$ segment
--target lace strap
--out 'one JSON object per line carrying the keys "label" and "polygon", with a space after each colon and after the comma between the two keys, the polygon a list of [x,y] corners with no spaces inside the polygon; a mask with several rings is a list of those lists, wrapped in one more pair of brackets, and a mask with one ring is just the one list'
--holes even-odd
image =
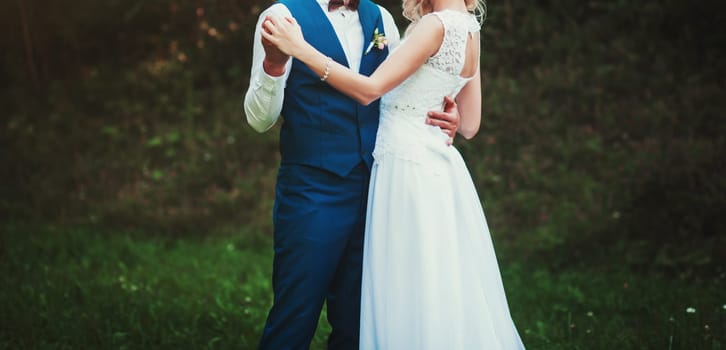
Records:
{"label": "lace strap", "polygon": [[452,10],[443,10],[445,11],[433,12],[429,14],[437,16],[442,23],[445,29],[445,36],[444,41],[447,41],[446,37],[448,36],[450,41],[458,42],[462,41],[466,42],[466,36],[480,31],[480,25],[475,16],[475,15]]}
{"label": "lace strap", "polygon": [[429,58],[428,62],[440,69],[455,75],[459,74],[465,62],[467,40],[470,35],[479,31],[480,27],[478,22],[473,14],[466,13],[450,10],[428,13],[427,15],[435,15],[441,22],[444,27],[444,37],[440,48],[436,54]]}

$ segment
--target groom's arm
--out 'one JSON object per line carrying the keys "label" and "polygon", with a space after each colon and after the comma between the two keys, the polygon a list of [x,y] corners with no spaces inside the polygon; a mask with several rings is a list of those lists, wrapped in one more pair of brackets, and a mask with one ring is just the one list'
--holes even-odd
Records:
{"label": "groom's arm", "polygon": [[285,16],[292,16],[287,7],[281,4],[275,4],[260,14],[254,35],[252,65],[249,86],[245,96],[244,108],[248,124],[258,132],[265,132],[273,126],[279,117],[283,105],[285,84],[290,70],[291,62],[290,58],[282,53],[274,46],[265,44],[261,35],[261,26],[266,17],[270,15]]}

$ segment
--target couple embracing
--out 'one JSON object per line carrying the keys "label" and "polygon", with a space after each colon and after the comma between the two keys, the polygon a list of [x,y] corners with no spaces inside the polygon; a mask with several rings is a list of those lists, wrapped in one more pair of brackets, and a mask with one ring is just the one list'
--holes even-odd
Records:
{"label": "couple embracing", "polygon": [[403,0],[404,15],[412,22],[401,41],[390,12],[368,0],[281,0],[263,12],[257,25],[250,85],[244,104],[248,123],[259,132],[267,131],[283,115],[280,133],[281,164],[278,173],[273,217],[274,225],[273,302],[260,343],[260,349],[307,349],[314,334],[323,304],[327,302],[327,316],[332,328],[328,343],[330,349],[524,349],[511,318],[486,220],[467,166],[451,142],[457,132],[470,139],[478,131],[481,117],[481,82],[479,66],[479,22],[474,12],[483,13],[483,0]]}

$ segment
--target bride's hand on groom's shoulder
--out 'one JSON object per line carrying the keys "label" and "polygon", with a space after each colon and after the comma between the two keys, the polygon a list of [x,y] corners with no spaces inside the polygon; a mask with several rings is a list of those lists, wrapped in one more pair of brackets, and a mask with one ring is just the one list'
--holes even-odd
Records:
{"label": "bride's hand on groom's shoulder", "polygon": [[281,18],[277,16],[268,16],[262,24],[262,36],[264,40],[273,45],[281,52],[289,56],[296,56],[304,46],[305,41],[300,27],[294,18],[289,17]]}

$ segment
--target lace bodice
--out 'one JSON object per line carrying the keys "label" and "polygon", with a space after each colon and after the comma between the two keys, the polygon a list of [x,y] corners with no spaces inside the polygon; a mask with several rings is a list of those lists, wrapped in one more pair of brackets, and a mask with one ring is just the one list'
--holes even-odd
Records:
{"label": "lace bodice", "polygon": [[427,60],[427,64],[451,74],[459,76],[465,62],[465,57],[468,37],[479,31],[479,24],[474,16],[471,14],[450,10],[446,10],[441,12],[435,12],[428,15],[436,15],[442,22],[445,28],[444,38],[440,48],[436,54]]}
{"label": "lace bodice", "polygon": [[[455,97],[471,77],[460,77],[465,61],[468,36],[479,31],[480,26],[474,15],[452,10],[429,13],[427,16],[437,16],[441,21],[445,30],[441,45],[436,54],[431,57],[415,72],[401,84],[382,97],[381,102],[381,118],[374,157],[379,157],[386,153],[395,153],[406,158],[415,157],[414,153],[421,148],[415,146],[432,139],[441,145],[447,137],[437,128],[425,124],[426,112],[434,110],[442,110],[445,96]],[[404,128],[407,132],[398,132]]]}
{"label": "lace bodice", "polygon": [[429,58],[422,67],[400,85],[382,97],[382,114],[403,113],[417,117],[423,120],[427,111],[441,109],[444,96],[455,97],[469,79],[459,76],[465,61],[468,34],[479,31],[479,24],[474,15],[452,10],[429,13],[427,16],[437,16],[445,27],[445,33],[440,47],[436,54]]}

